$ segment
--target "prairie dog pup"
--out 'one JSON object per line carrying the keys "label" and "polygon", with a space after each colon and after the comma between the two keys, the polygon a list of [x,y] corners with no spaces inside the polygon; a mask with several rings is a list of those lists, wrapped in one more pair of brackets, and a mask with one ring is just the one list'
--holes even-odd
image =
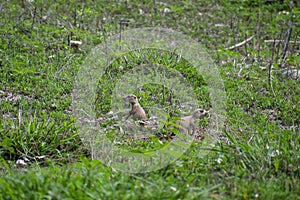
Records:
{"label": "prairie dog pup", "polygon": [[131,107],[131,109],[128,116],[124,119],[127,120],[132,114],[133,120],[145,120],[147,119],[146,114],[144,110],[138,102],[137,98],[134,94],[130,94],[124,99],[126,100],[130,103]]}
{"label": "prairie dog pup", "polygon": [[180,120],[176,121],[176,123],[180,125],[180,126],[179,130],[183,131],[187,131],[187,134],[194,134],[196,126],[196,123],[198,119],[202,118],[208,114],[210,112],[203,109],[196,109],[191,115],[184,117]]}

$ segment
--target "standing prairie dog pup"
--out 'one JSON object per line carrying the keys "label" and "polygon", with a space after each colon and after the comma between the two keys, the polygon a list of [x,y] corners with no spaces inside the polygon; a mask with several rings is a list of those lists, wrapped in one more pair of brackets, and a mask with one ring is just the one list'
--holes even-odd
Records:
{"label": "standing prairie dog pup", "polygon": [[202,118],[208,114],[210,112],[203,109],[196,109],[191,115],[184,117],[180,120],[176,121],[176,123],[180,125],[180,126],[179,130],[183,131],[187,131],[187,134],[191,134],[193,135],[195,133],[196,123],[198,119]]}
{"label": "standing prairie dog pup", "polygon": [[127,120],[132,114],[133,120],[145,120],[147,119],[146,114],[144,110],[138,102],[137,97],[133,94],[129,94],[125,99],[130,103],[131,109],[128,116],[124,119]]}

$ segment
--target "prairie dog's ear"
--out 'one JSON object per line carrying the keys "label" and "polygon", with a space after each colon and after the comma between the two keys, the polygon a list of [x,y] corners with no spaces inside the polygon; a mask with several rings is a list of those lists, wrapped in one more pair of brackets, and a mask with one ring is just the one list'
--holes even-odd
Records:
{"label": "prairie dog's ear", "polygon": [[124,99],[126,101],[130,103],[138,103],[138,101],[137,97],[133,94],[131,94],[127,95]]}
{"label": "prairie dog's ear", "polygon": [[136,96],[134,94],[130,94],[126,96],[122,99],[131,99],[129,98],[133,99],[132,98],[136,99]]}
{"label": "prairie dog's ear", "polygon": [[203,114],[206,114],[210,112],[208,111],[207,111],[204,109],[199,109],[199,112]]}
{"label": "prairie dog's ear", "polygon": [[128,94],[128,97],[136,99],[136,96],[134,94],[130,94],[129,96]]}
{"label": "prairie dog's ear", "polygon": [[210,112],[203,109],[197,109],[193,112],[193,116],[195,117],[199,117],[204,116]]}

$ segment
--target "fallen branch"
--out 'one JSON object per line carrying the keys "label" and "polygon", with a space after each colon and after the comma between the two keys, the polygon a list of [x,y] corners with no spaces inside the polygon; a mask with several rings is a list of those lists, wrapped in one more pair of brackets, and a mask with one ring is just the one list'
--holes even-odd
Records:
{"label": "fallen branch", "polygon": [[[231,50],[241,46],[245,44],[251,40],[256,36],[254,35],[252,35],[252,36],[241,42],[230,47],[224,49],[227,50]],[[221,52],[224,50],[214,50],[216,51],[211,51],[214,52]],[[208,53],[206,52],[198,52],[201,53]]]}
{"label": "fallen branch", "polygon": [[[265,43],[274,43],[285,42],[285,40],[264,40]],[[300,44],[300,41],[289,41],[289,43],[298,44]]]}
{"label": "fallen branch", "polygon": [[227,50],[231,50],[235,48],[239,47],[245,44],[251,40],[256,36],[254,35],[252,35],[252,36],[241,42],[230,47],[224,49]]}

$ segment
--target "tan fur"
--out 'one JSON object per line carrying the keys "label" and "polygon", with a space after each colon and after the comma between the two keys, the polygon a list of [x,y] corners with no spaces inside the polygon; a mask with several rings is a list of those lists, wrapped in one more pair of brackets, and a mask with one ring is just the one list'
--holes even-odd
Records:
{"label": "tan fur", "polygon": [[192,134],[192,136],[195,132],[197,119],[198,120],[203,117],[205,116],[210,112],[203,109],[196,109],[191,115],[183,117],[181,120],[176,121],[176,123],[180,125],[179,131],[184,131],[188,134]]}
{"label": "tan fur", "polygon": [[147,118],[146,114],[144,110],[139,103],[136,96],[133,94],[128,95],[125,99],[130,103],[131,107],[131,109],[128,116],[127,116],[125,120],[127,120],[132,114],[133,120],[146,120]]}

